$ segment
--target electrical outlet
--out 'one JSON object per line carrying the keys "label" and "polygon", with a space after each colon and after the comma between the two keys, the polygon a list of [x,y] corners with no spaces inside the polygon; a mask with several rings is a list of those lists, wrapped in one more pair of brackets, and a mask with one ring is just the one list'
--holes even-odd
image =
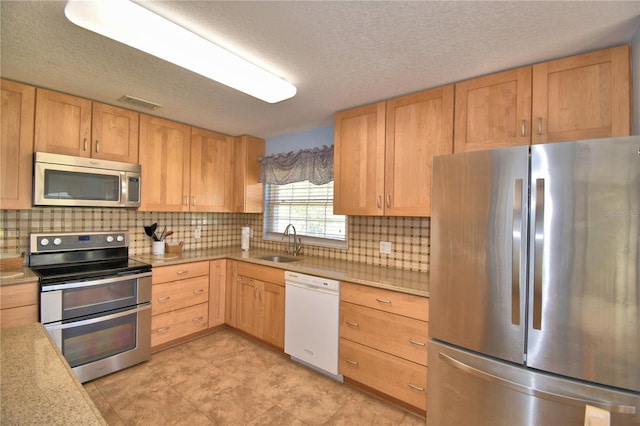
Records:
{"label": "electrical outlet", "polygon": [[380,243],[380,254],[391,254],[392,250],[392,242],[382,241]]}
{"label": "electrical outlet", "polygon": [[196,239],[200,239],[201,237],[201,229],[200,227],[196,227],[194,233],[194,238]]}

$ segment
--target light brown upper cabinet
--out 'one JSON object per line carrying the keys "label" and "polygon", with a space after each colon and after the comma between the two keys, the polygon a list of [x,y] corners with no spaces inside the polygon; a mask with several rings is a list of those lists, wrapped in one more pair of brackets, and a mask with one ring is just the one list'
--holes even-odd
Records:
{"label": "light brown upper cabinet", "polygon": [[539,143],[620,136],[627,136],[631,134],[631,92],[630,49],[628,45],[624,45],[594,52],[538,64],[533,66],[532,143]]}
{"label": "light brown upper cabinet", "polygon": [[191,127],[186,125],[159,118],[140,114],[140,147],[139,151],[142,174],[141,194],[142,198],[139,210],[144,211],[179,211],[188,212],[190,203],[189,197],[191,160]]}
{"label": "light brown upper cabinet", "polygon": [[38,88],[36,96],[35,151],[49,152],[59,154],[133,163],[138,163],[138,142],[139,114],[136,112],[53,91]]}
{"label": "light brown upper cabinet", "polygon": [[431,169],[433,156],[451,153],[453,140],[453,113],[454,93],[453,84],[337,113],[335,117],[334,154],[334,210],[335,214],[358,215],[412,216],[430,216]]}
{"label": "light brown upper cabinet", "polygon": [[35,97],[35,88],[30,86],[1,79],[0,150],[0,209],[30,209],[32,204],[32,182],[31,178],[33,165],[33,140]]}
{"label": "light brown upper cabinet", "polygon": [[191,158],[191,171],[189,195],[189,210],[193,212],[231,212],[233,204],[233,174],[234,138],[223,134],[201,129],[192,128],[190,152]]}
{"label": "light brown upper cabinet", "polygon": [[631,135],[630,47],[625,45],[547,62],[473,79],[456,84],[455,134],[454,151],[459,152],[518,145]]}
{"label": "light brown upper cabinet", "polygon": [[469,80],[455,84],[455,128],[454,151],[458,152],[478,150],[529,144],[531,139],[531,99],[532,71],[531,67],[525,67]]}
{"label": "light brown upper cabinet", "polygon": [[256,137],[245,135],[234,138],[234,171],[233,212],[250,213],[262,213],[263,209],[263,184],[259,182],[260,174],[260,164],[258,159],[265,155],[265,140]]}

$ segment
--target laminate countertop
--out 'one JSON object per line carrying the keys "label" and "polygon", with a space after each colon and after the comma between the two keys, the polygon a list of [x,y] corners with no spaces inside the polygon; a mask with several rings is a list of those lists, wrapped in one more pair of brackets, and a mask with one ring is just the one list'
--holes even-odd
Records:
{"label": "laminate countertop", "polygon": [[423,297],[429,297],[429,273],[419,272],[328,258],[302,255],[297,256],[295,262],[277,262],[261,259],[263,257],[272,255],[292,257],[282,253],[260,249],[253,249],[249,251],[241,251],[239,247],[223,247],[201,250],[187,251],[180,253],[166,253],[162,255],[145,254],[131,256],[135,259],[151,264],[155,267],[206,260],[227,259],[249,262],[282,269],[375,287],[401,292]]}
{"label": "laminate countertop", "polygon": [[0,390],[1,420],[2,424],[21,425],[103,425],[107,424],[83,387],[77,379],[40,322],[27,325],[1,329],[1,355]]}

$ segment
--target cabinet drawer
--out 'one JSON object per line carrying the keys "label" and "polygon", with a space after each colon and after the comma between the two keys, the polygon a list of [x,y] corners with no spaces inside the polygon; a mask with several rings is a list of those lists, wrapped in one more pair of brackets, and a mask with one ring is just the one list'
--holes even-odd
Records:
{"label": "cabinet drawer", "polygon": [[0,287],[0,309],[4,309],[30,305],[39,305],[39,284],[35,282],[33,283],[20,284],[12,285],[8,285]]}
{"label": "cabinet drawer", "polygon": [[413,318],[424,321],[428,321],[429,309],[429,302],[428,298],[421,297],[403,293],[345,282],[341,284],[341,300],[347,302],[369,307]]}
{"label": "cabinet drawer", "polygon": [[209,261],[204,261],[202,262],[198,262],[175,265],[170,266],[156,267],[152,268],[152,280],[153,284],[157,284],[172,281],[199,276],[209,275]]}
{"label": "cabinet drawer", "polygon": [[208,303],[203,303],[198,305],[185,308],[152,317],[151,346],[154,347],[205,329],[208,327]]}
{"label": "cabinet drawer", "polygon": [[422,365],[427,366],[427,355],[428,323],[426,322],[349,303],[342,302],[340,309],[340,337],[389,353]]}
{"label": "cabinet drawer", "polygon": [[152,315],[156,315],[164,313],[189,306],[191,306],[208,301],[209,293],[209,279],[207,275],[193,278],[154,285],[152,287]]}
{"label": "cabinet drawer", "polygon": [[425,411],[427,400],[426,394],[427,376],[427,367],[393,356],[341,338],[340,343],[339,372],[345,376]]}
{"label": "cabinet drawer", "polygon": [[256,279],[284,286],[284,270],[245,262],[238,262],[237,274]]}
{"label": "cabinet drawer", "polygon": [[8,327],[31,324],[37,322],[39,318],[39,312],[38,305],[28,305],[19,307],[4,309],[0,310],[0,327]]}

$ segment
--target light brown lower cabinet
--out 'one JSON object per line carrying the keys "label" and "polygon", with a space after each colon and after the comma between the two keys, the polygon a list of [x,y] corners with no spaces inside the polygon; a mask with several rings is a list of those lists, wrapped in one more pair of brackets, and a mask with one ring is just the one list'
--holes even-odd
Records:
{"label": "light brown lower cabinet", "polygon": [[208,303],[207,302],[184,308],[158,315],[152,317],[152,332],[151,336],[152,348],[181,338],[208,328]]}
{"label": "light brown lower cabinet", "polygon": [[284,303],[285,299],[284,276],[283,270],[244,262],[234,262],[229,271],[226,299],[227,303],[231,303],[232,307],[227,306],[227,323],[282,350],[284,349]]}
{"label": "light brown lower cabinet", "polygon": [[341,284],[339,371],[345,377],[417,409],[422,412],[426,411],[426,386],[427,380],[428,302],[427,298],[345,282]]}
{"label": "light brown lower cabinet", "polygon": [[23,284],[9,285],[0,287],[0,327],[8,327],[20,325],[24,325],[38,322],[39,316],[39,284],[36,282]]}
{"label": "light brown lower cabinet", "polygon": [[208,328],[210,287],[209,282],[209,261],[204,261],[153,268],[152,287],[152,306],[151,343],[152,349],[176,340],[181,339]]}
{"label": "light brown lower cabinet", "polygon": [[351,341],[340,338],[339,372],[346,377],[353,379],[371,388],[407,403],[422,410],[426,410],[427,367]]}

